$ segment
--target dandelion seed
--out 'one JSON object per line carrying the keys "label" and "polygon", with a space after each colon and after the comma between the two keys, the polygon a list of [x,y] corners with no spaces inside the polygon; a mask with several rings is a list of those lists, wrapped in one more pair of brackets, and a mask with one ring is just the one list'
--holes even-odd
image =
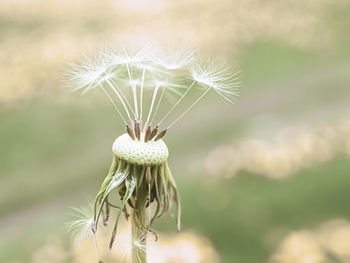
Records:
{"label": "dandelion seed", "polygon": [[197,59],[197,61],[189,65],[189,70],[191,74],[192,79],[200,85],[205,87],[209,87],[215,90],[222,97],[230,102],[233,102],[233,99],[239,95],[238,91],[238,87],[242,84],[236,80],[238,80],[237,73],[232,73],[230,68],[224,60],[219,58],[215,58],[217,59],[209,60]]}
{"label": "dandelion seed", "polygon": [[106,80],[112,77],[113,73],[109,71],[109,64],[106,60],[102,53],[100,53],[91,57],[87,54],[83,54],[83,60],[78,63],[71,63],[69,71],[65,72],[65,75],[69,81],[70,85],[74,86],[74,90],[83,90],[84,93],[98,86]]}
{"label": "dandelion seed", "polygon": [[91,230],[92,227],[94,222],[91,209],[89,208],[83,207],[85,208],[72,208],[73,212],[71,215],[74,219],[70,222],[67,223],[68,230],[73,234],[74,234],[76,241],[79,241],[85,238],[93,235],[93,233]]}
{"label": "dandelion seed", "polygon": [[108,49],[104,49],[104,51],[105,55],[110,62],[111,65],[125,65],[127,64],[141,67],[141,65],[143,65],[147,66],[147,61],[148,63],[151,59],[152,55],[154,49],[152,44],[148,44],[140,48],[133,46],[134,47],[128,46],[123,46],[125,45],[119,46],[113,46],[111,45]]}
{"label": "dandelion seed", "polygon": [[[223,60],[217,59],[210,61],[194,58],[194,52],[184,43],[180,43],[174,48],[160,50],[154,45],[147,45],[143,48],[133,49],[115,46],[102,49],[100,53],[90,59],[85,56],[81,64],[72,64],[68,75],[70,82],[75,84],[76,89],[86,91],[96,88],[101,89],[114,106],[126,126],[126,133],[118,137],[114,142],[112,148],[112,165],[97,194],[92,209],[92,216],[74,221],[72,228],[82,228],[84,232],[91,228],[94,232],[98,231],[101,214],[109,215],[109,211],[115,209],[117,214],[111,235],[109,249],[113,246],[117,233],[118,220],[123,212],[131,223],[132,231],[132,262],[146,262],[146,238],[148,233],[152,233],[157,240],[157,236],[152,227],[153,222],[166,213],[175,214],[178,231],[181,227],[181,211],[180,198],[175,181],[167,163],[169,154],[168,149],[163,139],[170,131],[172,126],[176,123],[206,95],[213,90],[225,99],[231,102],[238,96],[238,88],[241,84],[237,82],[237,78]],[[203,93],[196,99],[166,126],[162,125],[174,110],[193,89],[204,89]],[[120,205],[115,205],[108,199],[113,191],[118,191],[121,200]],[[157,126],[154,122],[161,113],[162,105],[170,109],[163,114]],[[166,102],[163,97],[178,97],[175,102]],[[103,222],[107,223],[109,216],[105,216]],[[156,207],[151,214],[151,204]]]}
{"label": "dandelion seed", "polygon": [[160,48],[159,53],[153,58],[155,62],[156,63],[169,70],[173,70],[178,69],[185,67],[193,60],[194,56],[194,52],[189,46],[189,44],[183,41],[183,42],[178,43],[168,46],[165,50],[164,48]]}

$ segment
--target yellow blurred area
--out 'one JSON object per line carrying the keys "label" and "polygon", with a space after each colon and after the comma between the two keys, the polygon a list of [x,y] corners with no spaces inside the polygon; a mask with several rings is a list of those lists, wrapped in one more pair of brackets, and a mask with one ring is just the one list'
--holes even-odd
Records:
{"label": "yellow blurred area", "polygon": [[272,139],[262,139],[254,138],[242,139],[234,142],[230,145],[224,145],[217,147],[210,152],[206,160],[206,168],[212,174],[225,174],[229,177],[242,170],[276,179],[280,179],[294,174],[303,168],[316,165],[320,162],[324,162],[329,160],[339,154],[346,154],[350,159],[350,119],[345,117],[334,124],[322,124],[313,126],[308,124],[298,124],[281,129]]}
{"label": "yellow blurred area", "polygon": [[318,229],[312,230],[301,230],[292,232],[285,237],[281,242],[276,250],[272,255],[268,263],[316,263],[333,262],[346,263],[350,262],[350,222],[344,219],[335,219],[323,223]]}
{"label": "yellow blurred area", "polygon": [[[87,237],[77,240],[73,245],[71,253],[66,252],[62,245],[59,241],[55,240],[54,238],[48,239],[46,244],[33,253],[32,263],[62,263],[66,262],[70,259],[74,263],[98,262],[99,259],[105,262],[130,262],[130,258],[131,242],[129,226],[124,222],[119,229],[115,245],[111,251],[108,250],[109,235],[110,231],[105,229],[100,229],[104,231],[98,232],[96,240],[98,244],[96,248],[95,237]],[[147,242],[147,253],[148,261],[154,263],[215,263],[219,262],[219,257],[209,240],[202,235],[192,232],[187,231],[182,233],[170,234],[159,233],[159,238],[156,243],[151,235]],[[96,255],[98,250],[100,258]]]}
{"label": "yellow blurred area", "polygon": [[[108,166],[113,139],[124,129],[107,100],[99,100],[99,92],[81,98],[65,89],[62,74],[70,61],[110,43],[126,43],[138,45],[147,42],[171,43],[184,39],[201,54],[226,58],[234,71],[241,70],[239,76],[244,85],[237,103],[231,107],[213,94],[194,107],[165,137],[170,153],[169,161],[181,195],[184,233],[167,234],[176,228],[165,216],[155,230],[162,229],[156,243],[151,235],[148,241],[147,254],[150,263],[256,263],[350,263],[350,208],[349,204],[350,114],[349,102],[350,68],[349,52],[350,0],[264,0],[26,0],[0,0],[0,139],[0,263],[98,263],[93,236],[73,243],[63,226],[71,218],[67,214],[68,207],[75,206],[96,194]],[[119,226],[114,249],[108,252],[109,230],[102,228],[97,237],[99,254],[104,262],[129,262],[130,239],[129,226],[125,223]],[[190,103],[194,97],[188,96],[181,103]]]}
{"label": "yellow blurred area", "polygon": [[180,39],[188,40],[194,47],[204,49],[215,55],[229,56],[236,59],[230,61],[231,64],[238,64],[240,51],[244,46],[258,39],[277,39],[306,50],[321,49],[333,45],[332,31],[324,26],[323,16],[329,5],[345,5],[346,1],[317,0],[304,2],[300,5],[294,1],[271,1],[245,0],[233,1],[225,0],[218,2],[213,0],[175,1],[152,1],[152,5],[143,0],[124,1],[120,0],[103,0],[99,1],[87,0],[62,1],[56,0],[3,0],[0,9],[0,16],[4,25],[0,33],[0,77],[2,81],[0,92],[0,101],[16,100],[33,96],[42,93],[51,93],[55,91],[61,77],[62,68],[68,61],[81,53],[100,46],[104,41],[115,42],[143,42],[152,41],[159,42]]}

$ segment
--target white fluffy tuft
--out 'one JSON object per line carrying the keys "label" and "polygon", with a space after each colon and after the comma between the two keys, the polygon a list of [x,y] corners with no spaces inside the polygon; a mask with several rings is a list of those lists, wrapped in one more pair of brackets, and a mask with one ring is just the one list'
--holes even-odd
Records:
{"label": "white fluffy tuft", "polygon": [[209,87],[213,89],[221,96],[228,101],[232,102],[235,97],[239,96],[239,92],[238,88],[242,84],[236,80],[238,80],[237,73],[232,73],[230,68],[224,59],[219,58],[208,60],[204,60],[199,58],[189,65],[189,69],[192,79],[200,85]]}

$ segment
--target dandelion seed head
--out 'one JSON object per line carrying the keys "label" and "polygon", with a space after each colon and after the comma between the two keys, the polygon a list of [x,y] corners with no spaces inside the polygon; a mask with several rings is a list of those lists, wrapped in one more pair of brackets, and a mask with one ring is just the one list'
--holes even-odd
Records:
{"label": "dandelion seed head", "polygon": [[[99,53],[90,58],[85,55],[81,63],[72,64],[69,74],[71,83],[75,84],[75,89],[81,89],[85,92],[95,88],[101,88],[115,108],[126,125],[129,120],[141,120],[146,115],[146,120],[142,123],[148,123],[157,120],[156,115],[161,113],[157,110],[169,107],[168,111],[160,118],[159,125],[163,122],[188,93],[192,89],[207,88],[202,95],[171,123],[166,129],[170,128],[176,122],[206,95],[211,88],[228,102],[233,102],[239,94],[238,89],[241,85],[237,77],[237,73],[233,73],[225,60],[219,58],[211,59],[203,59],[197,56],[186,42],[179,42],[165,47],[153,44],[148,44],[143,46],[109,45],[101,49]],[[137,126],[129,128],[128,134],[132,137],[139,137],[139,132],[133,130]],[[138,127],[145,132],[147,127]],[[169,100],[163,100],[163,96]]]}
{"label": "dandelion seed head", "polygon": [[[162,140],[145,142],[132,140],[127,134],[123,134],[114,141],[112,149],[115,155],[121,159],[125,160],[129,163],[140,165],[158,165],[163,163],[167,161],[169,154],[168,149],[166,145]],[[141,135],[144,136],[144,134]]]}

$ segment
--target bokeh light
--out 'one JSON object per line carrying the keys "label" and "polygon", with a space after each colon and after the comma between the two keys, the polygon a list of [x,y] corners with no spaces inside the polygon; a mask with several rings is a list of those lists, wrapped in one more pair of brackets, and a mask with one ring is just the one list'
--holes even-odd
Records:
{"label": "bokeh light", "polygon": [[[168,44],[183,40],[203,55],[224,57],[234,69],[240,70],[240,79],[244,84],[240,97],[233,106],[211,95],[176,124],[166,140],[170,150],[170,164],[181,195],[183,210],[183,233],[174,233],[173,219],[164,217],[155,227],[159,235],[158,243],[149,238],[149,262],[198,262],[345,263],[349,262],[350,178],[350,110],[349,106],[350,64],[350,6],[348,0],[269,1],[253,0],[156,0],[151,2],[143,0],[1,0],[0,8],[0,263],[63,263],[96,262],[96,251],[93,237],[76,244],[64,225],[71,220],[70,207],[76,207],[93,197],[105,174],[111,155],[111,142],[125,130],[108,101],[97,90],[86,96],[71,92],[62,82],[65,65],[84,53],[94,51],[109,42],[139,44],[146,42]],[[119,229],[115,250],[106,251],[108,237],[101,235],[100,253],[105,263],[127,261],[129,246],[127,224]]]}
{"label": "bokeh light", "polygon": [[272,178],[279,179],[292,175],[303,168],[316,165],[320,162],[326,162],[333,158],[339,154],[344,154],[350,157],[349,153],[350,145],[350,120],[346,118],[332,124],[328,124],[312,126],[308,124],[301,124],[288,127],[282,129],[274,136],[272,140],[249,138],[250,139],[241,139],[230,144],[217,147],[210,152],[206,160],[206,166],[208,171],[212,174],[226,174],[226,176],[233,176],[242,170],[244,170]]}
{"label": "bokeh light", "polygon": [[350,223],[344,219],[334,219],[324,223],[318,228],[314,230],[304,230],[294,231],[287,235],[281,242],[278,247],[269,260],[270,263],[287,263],[291,262],[310,263],[335,262],[348,263],[350,258]]}

